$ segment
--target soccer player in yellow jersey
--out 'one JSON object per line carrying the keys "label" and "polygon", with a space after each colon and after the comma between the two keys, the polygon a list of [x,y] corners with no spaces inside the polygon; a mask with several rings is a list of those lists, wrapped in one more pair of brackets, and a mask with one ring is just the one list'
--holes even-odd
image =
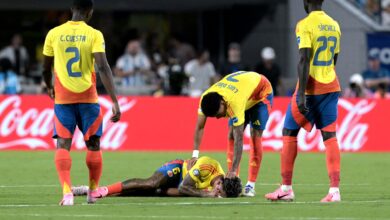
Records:
{"label": "soccer player in yellow jersey", "polygon": [[272,86],[266,77],[256,72],[250,72],[242,71],[228,75],[205,91],[201,98],[197,123],[194,138],[194,150],[193,157],[197,157],[207,119],[207,117],[213,117],[220,118],[225,117],[229,118],[229,127],[227,157],[227,162],[229,171],[226,177],[232,177],[238,175],[239,165],[242,154],[244,129],[249,122],[251,126],[251,143],[248,180],[243,193],[244,196],[255,196],[254,189],[262,158],[262,151],[261,138],[267,122],[272,105],[273,95]]}
{"label": "soccer player in yellow jersey", "polygon": [[[103,83],[114,104],[111,122],[117,122],[120,118],[120,111],[115,92],[111,71],[105,55],[105,43],[102,33],[86,24],[91,18],[93,11],[93,0],[74,0],[72,11],[72,20],[49,31],[46,37],[43,51],[44,57],[44,69],[43,73],[49,96],[54,99],[55,103],[54,109],[55,113],[54,133],[53,138],[57,138],[57,150],[55,156],[55,163],[60,182],[63,189],[63,198],[59,205],[73,205],[74,201],[71,189],[70,171],[72,161],[69,153],[76,125],[83,134],[88,149],[86,161],[89,171],[89,190],[87,199],[88,203],[94,203],[99,195],[97,190],[102,170],[102,155],[100,149],[100,137],[102,133],[102,115],[98,101],[98,95],[96,89],[95,63]],[[54,88],[52,69],[54,62]]]}
{"label": "soccer player in yellow jersey", "polygon": [[[178,159],[167,162],[155,171],[153,175],[145,179],[134,178],[119,182],[113,184],[105,187],[99,187],[101,197],[116,195],[123,196],[182,196],[205,197],[238,197],[241,192],[242,188],[240,179],[236,177],[231,179],[224,178],[225,173],[218,161],[209,157],[200,157],[199,159],[195,158],[189,160],[185,160]],[[72,187],[72,190],[75,195],[86,195],[88,188],[87,186]]]}
{"label": "soccer player in yellow jersey", "polygon": [[275,192],[267,194],[265,197],[270,200],[288,200],[290,201],[294,199],[294,193],[292,189],[292,181],[294,162],[297,155],[297,136],[301,127],[310,132],[315,124],[317,129],[320,129],[326,149],[326,159],[330,185],[329,193],[320,201],[325,202],[337,202],[341,200],[339,189],[340,175],[340,156],[339,147],[336,134],[337,105],[341,88],[335,72],[335,67],[340,49],[340,41],[341,33],[339,24],[322,10],[322,6],[323,0],[304,0],[304,8],[309,15],[298,23],[296,29],[297,41],[299,48],[300,60],[298,66],[298,71],[299,79],[296,91],[288,108],[285,120],[283,132],[283,148],[281,154],[281,165],[282,185]]}

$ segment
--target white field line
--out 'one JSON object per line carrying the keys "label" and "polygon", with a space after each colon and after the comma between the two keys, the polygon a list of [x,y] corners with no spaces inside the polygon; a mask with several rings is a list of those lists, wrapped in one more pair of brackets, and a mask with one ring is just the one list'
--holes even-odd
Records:
{"label": "white field line", "polygon": [[[62,217],[85,218],[96,218],[119,219],[232,219],[232,216],[188,216],[183,215],[183,216],[178,215],[174,216],[173,215],[169,216],[147,215],[108,215],[86,214],[0,214],[0,216],[19,217],[34,217],[38,218],[47,217],[53,218],[54,217]],[[280,216],[276,217],[264,217],[258,216],[246,217],[240,216],[239,219],[248,220],[255,219],[259,220],[268,219],[294,220],[367,220],[372,218],[365,218],[343,217],[337,217],[333,218],[329,217],[284,217]],[[386,218],[375,218],[378,220],[386,220]]]}
{"label": "white field line", "polygon": [[[54,187],[52,188],[59,187],[60,187],[60,185],[54,184],[52,185],[0,185],[0,188],[39,188],[44,187],[49,188]],[[294,184],[294,186],[329,186],[329,184],[321,184],[317,183],[309,184],[310,183],[305,184],[301,184],[297,183],[299,184]],[[261,186],[277,186],[281,184],[277,183],[256,183],[256,185]],[[342,186],[372,186],[371,184],[367,184],[362,183],[358,184],[339,184]]]}
{"label": "white field line", "polygon": [[[293,205],[316,204],[320,204],[327,205],[317,201],[307,201],[285,202],[272,202],[268,201],[260,202],[256,202],[236,201],[238,202],[230,201],[225,202],[221,201],[222,202],[140,202],[136,203],[132,202],[126,203],[99,204],[99,203],[91,205],[86,203],[79,204],[85,206],[198,206],[204,206],[215,205],[219,206],[242,205],[272,205],[276,204],[285,205]],[[58,207],[58,204],[0,204],[0,208],[14,208],[35,207]],[[369,204],[382,203],[386,203],[390,202],[390,200],[365,200],[361,201],[343,201],[339,204]]]}

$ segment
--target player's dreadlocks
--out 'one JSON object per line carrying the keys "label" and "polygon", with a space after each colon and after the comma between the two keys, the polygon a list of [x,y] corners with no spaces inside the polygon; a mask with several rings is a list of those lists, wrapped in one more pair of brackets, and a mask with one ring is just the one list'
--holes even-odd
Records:
{"label": "player's dreadlocks", "polygon": [[93,8],[94,4],[94,0],[74,0],[73,3],[73,7],[82,11],[87,11]]}
{"label": "player's dreadlocks", "polygon": [[207,117],[212,117],[216,116],[220,107],[220,104],[222,100],[222,96],[215,92],[212,92],[207,94],[202,98],[201,105],[201,109],[203,114]]}
{"label": "player's dreadlocks", "polygon": [[223,185],[223,190],[225,191],[227,198],[234,198],[238,197],[241,193],[242,191],[242,187],[241,180],[239,177],[235,177],[233,178],[224,178]]}

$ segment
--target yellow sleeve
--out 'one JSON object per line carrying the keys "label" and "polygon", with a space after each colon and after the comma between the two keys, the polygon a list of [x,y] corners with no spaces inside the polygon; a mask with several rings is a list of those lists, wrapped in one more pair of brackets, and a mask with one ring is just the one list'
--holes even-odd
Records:
{"label": "yellow sleeve", "polygon": [[197,186],[201,184],[202,180],[200,168],[199,163],[200,165],[199,159],[198,161],[188,172],[188,173],[192,179],[193,179]]}
{"label": "yellow sleeve", "polygon": [[311,48],[312,46],[312,42],[310,30],[308,30],[306,25],[304,21],[302,21],[298,23],[296,29],[296,33],[297,41],[299,49],[306,48]]}
{"label": "yellow sleeve", "polygon": [[92,49],[92,53],[104,53],[105,51],[105,43],[103,35],[100,31],[96,31],[95,37]]}
{"label": "yellow sleeve", "polygon": [[[234,104],[233,104],[228,107],[228,111],[230,118],[233,122],[233,126],[235,126],[236,127],[241,125],[244,124],[245,120],[245,103],[241,103],[241,104],[236,103]],[[232,112],[229,112],[230,111]]]}
{"label": "yellow sleeve", "polygon": [[341,32],[339,24],[338,24],[336,21],[337,25],[338,38],[337,45],[335,50],[335,54],[339,54],[340,52],[340,46],[341,36]]}
{"label": "yellow sleeve", "polygon": [[53,57],[54,55],[54,51],[52,43],[53,33],[52,34],[53,30],[49,31],[46,37],[44,44],[43,51],[43,55]]}

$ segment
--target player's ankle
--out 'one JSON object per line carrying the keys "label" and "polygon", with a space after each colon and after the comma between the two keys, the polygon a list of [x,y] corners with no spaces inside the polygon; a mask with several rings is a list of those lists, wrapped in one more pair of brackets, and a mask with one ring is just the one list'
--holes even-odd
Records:
{"label": "player's ankle", "polygon": [[246,186],[249,186],[254,189],[255,187],[255,182],[249,181],[246,183]]}
{"label": "player's ankle", "polygon": [[281,188],[282,191],[287,192],[290,190],[292,190],[292,185],[282,185]]}
{"label": "player's ankle", "polygon": [[330,195],[331,194],[335,193],[339,193],[340,192],[339,187],[330,187],[329,190]]}

